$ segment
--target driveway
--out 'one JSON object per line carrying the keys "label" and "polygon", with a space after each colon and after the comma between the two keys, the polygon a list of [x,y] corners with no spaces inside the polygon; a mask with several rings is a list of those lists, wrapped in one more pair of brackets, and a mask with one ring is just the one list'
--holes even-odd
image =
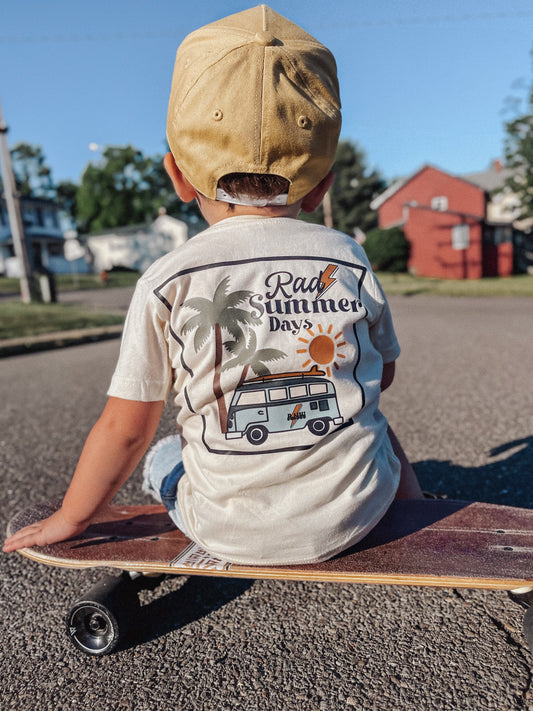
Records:
{"label": "driveway", "polygon": [[[2,648],[0,652],[1,707],[8,710],[136,709],[314,711],[365,709],[374,711],[473,710],[510,711],[533,708],[530,686],[532,659],[521,634],[522,611],[502,592],[310,583],[177,578],[167,580],[157,591],[144,594],[134,644],[107,658],[86,658],[67,643],[63,620],[70,603],[99,577],[97,572],[46,568],[14,554],[0,556]],[[383,398],[383,408],[414,464],[425,489],[442,491],[454,497],[533,507],[533,389],[531,385],[533,299],[456,299],[418,296],[390,299],[403,351],[395,382]],[[62,495],[90,427],[105,402],[105,392],[118,353],[119,341],[110,341],[2,360],[1,473],[4,489],[0,507],[4,524],[24,503]],[[120,494],[120,501],[144,502],[137,471]],[[172,433],[174,414],[167,406],[157,436]]]}

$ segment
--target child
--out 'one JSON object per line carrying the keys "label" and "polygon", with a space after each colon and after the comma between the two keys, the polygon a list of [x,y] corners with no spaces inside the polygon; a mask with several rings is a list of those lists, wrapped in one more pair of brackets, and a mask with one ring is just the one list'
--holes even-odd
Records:
{"label": "child", "polygon": [[394,497],[422,497],[417,481],[392,433],[391,437],[404,466],[393,453],[385,419],[378,409],[379,391],[391,384],[399,350],[386,300],[361,248],[353,240],[330,229],[296,220],[299,212],[315,210],[333,181],[332,167],[341,124],[336,65],[330,52],[304,31],[264,5],[224,18],[189,35],[178,50],[169,105],[167,135],[171,151],[163,161],[177,193],[186,202],[196,199],[210,227],[178,249],[157,261],[139,280],[126,322],[120,355],[105,408],[89,436],[61,508],[52,517],[18,532],[5,543],[4,551],[62,540],[83,532],[99,508],[108,504],[143,456],[156,430],[166,399],[173,395],[182,449],[168,445],[151,456],[145,485],[163,500],[174,522],[199,544],[222,559],[240,563],[289,564],[324,560],[357,542],[381,519]]}

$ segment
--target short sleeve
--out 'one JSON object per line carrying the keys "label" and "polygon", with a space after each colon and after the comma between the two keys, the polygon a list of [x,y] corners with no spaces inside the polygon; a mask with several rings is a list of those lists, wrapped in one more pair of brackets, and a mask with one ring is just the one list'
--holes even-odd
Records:
{"label": "short sleeve", "polygon": [[165,310],[148,285],[141,279],[137,284],[126,318],[118,362],[107,395],[115,397],[146,402],[167,400],[172,384],[172,369],[169,357],[167,340],[168,324]]}
{"label": "short sleeve", "polygon": [[391,313],[389,305],[381,286],[375,278],[372,280],[376,303],[378,306],[376,316],[370,324],[369,336],[372,343],[382,356],[384,363],[389,363],[395,361],[400,354],[400,346],[395,332]]}

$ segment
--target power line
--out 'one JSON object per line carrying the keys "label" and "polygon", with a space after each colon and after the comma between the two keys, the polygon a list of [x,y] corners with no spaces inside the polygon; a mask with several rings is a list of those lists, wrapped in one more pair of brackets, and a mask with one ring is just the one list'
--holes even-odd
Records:
{"label": "power line", "polygon": [[[533,17],[533,11],[517,11],[515,12],[488,12],[453,15],[448,14],[431,16],[386,18],[372,20],[366,19],[358,21],[342,22],[342,29],[353,29],[369,27],[382,27],[399,26],[455,24],[485,21],[492,21],[529,18]],[[134,33],[106,33],[35,35],[20,35],[16,36],[0,35],[0,42],[7,43],[55,43],[78,42],[115,42],[133,40],[139,41],[146,40],[157,40],[166,38],[179,39],[183,36],[179,30],[175,32]],[[321,27],[331,25],[327,23]]]}

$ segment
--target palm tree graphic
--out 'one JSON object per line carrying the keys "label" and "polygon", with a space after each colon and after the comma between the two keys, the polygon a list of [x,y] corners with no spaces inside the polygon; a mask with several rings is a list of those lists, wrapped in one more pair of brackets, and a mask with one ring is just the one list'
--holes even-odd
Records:
{"label": "palm tree graphic", "polygon": [[232,354],[236,354],[234,358],[222,366],[222,372],[240,365],[244,367],[239,382],[240,386],[245,380],[249,370],[251,368],[255,375],[259,377],[269,375],[270,371],[265,364],[266,362],[284,359],[288,355],[280,350],[272,348],[264,348],[257,351],[257,338],[254,331],[250,330],[248,338],[248,343],[234,341],[224,343],[224,347]]}
{"label": "palm tree graphic", "polygon": [[252,294],[250,290],[239,290],[229,294],[230,277],[225,277],[219,284],[216,289],[212,300],[201,297],[194,297],[185,301],[183,306],[193,310],[198,313],[186,321],[181,330],[184,335],[194,330],[194,346],[196,353],[204,347],[213,331],[215,336],[215,357],[213,383],[213,392],[218,407],[220,428],[223,434],[227,431],[227,410],[220,379],[223,356],[223,345],[222,335],[223,331],[228,332],[234,339],[235,348],[239,349],[246,344],[246,336],[240,324],[255,325],[261,324],[261,320],[248,311],[237,306],[243,302],[249,299]]}

